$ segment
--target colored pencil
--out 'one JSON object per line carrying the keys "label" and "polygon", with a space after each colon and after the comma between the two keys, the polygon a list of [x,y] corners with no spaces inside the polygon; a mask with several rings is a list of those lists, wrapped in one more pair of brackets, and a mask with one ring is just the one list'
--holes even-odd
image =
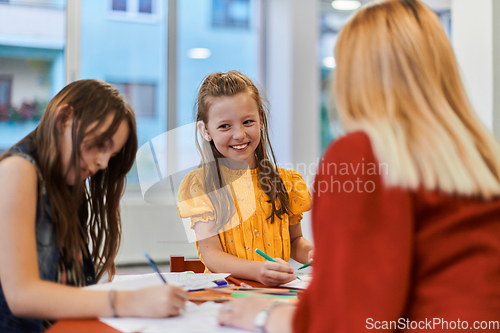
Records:
{"label": "colored pencil", "polygon": [[239,286],[245,287],[248,288],[253,288],[252,286],[235,278],[231,276],[228,276],[227,279]]}
{"label": "colored pencil", "polygon": [[307,263],[297,269],[298,270],[300,270],[308,267],[312,265],[312,262],[308,262],[310,263]]}
{"label": "colored pencil", "polygon": [[152,258],[151,259],[147,252],[144,252],[144,256],[147,258],[148,262],[150,265],[156,272],[164,283],[167,284],[167,282],[163,276],[162,276],[160,271],[158,267],[155,262],[154,262]]}

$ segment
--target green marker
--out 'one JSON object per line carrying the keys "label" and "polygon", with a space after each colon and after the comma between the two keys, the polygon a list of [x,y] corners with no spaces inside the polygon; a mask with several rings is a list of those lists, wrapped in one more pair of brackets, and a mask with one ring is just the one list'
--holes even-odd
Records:
{"label": "green marker", "polygon": [[266,259],[266,260],[274,262],[277,262],[272,258],[270,257],[266,254],[257,248],[256,250],[255,248],[255,252]]}
{"label": "green marker", "polygon": [[313,263],[310,262],[308,263],[307,263],[297,269],[298,270],[300,270],[308,267]]}
{"label": "green marker", "polygon": [[[297,299],[297,295],[277,295],[267,294],[263,294],[258,296],[268,298],[273,298],[292,299]],[[252,297],[256,296],[255,294],[233,293],[232,292],[231,297],[239,298]]]}

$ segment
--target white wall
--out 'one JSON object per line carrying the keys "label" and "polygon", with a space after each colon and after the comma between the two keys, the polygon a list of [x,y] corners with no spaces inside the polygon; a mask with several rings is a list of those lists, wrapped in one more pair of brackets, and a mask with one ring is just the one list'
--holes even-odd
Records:
{"label": "white wall", "polygon": [[[271,140],[278,162],[287,168],[312,170],[303,174],[306,184],[311,185],[314,178],[314,168],[317,164],[319,156],[319,121],[319,105],[320,83],[318,61],[319,19],[319,8],[317,0],[267,0],[266,71],[265,90],[270,103],[271,115]],[[310,212],[303,215],[302,227],[304,236],[312,242]]]}
{"label": "white wall", "polygon": [[463,80],[465,86],[472,104],[482,122],[500,139],[500,125],[499,121],[500,115],[500,63],[498,58],[500,54],[500,34],[498,18],[500,14],[500,3],[496,0],[483,0],[479,1],[461,0],[452,0],[451,10],[452,20],[452,41]]}

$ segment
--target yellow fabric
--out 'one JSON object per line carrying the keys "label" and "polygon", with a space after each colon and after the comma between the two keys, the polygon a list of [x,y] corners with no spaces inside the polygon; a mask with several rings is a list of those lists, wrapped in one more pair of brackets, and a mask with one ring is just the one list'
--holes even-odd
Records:
{"label": "yellow fabric", "polygon": [[[231,170],[221,165],[221,172],[227,184],[231,184],[234,190],[237,212],[228,224],[223,227],[219,234],[219,238],[224,251],[243,259],[258,261],[266,260],[256,253],[254,249],[258,248],[273,258],[281,258],[287,262],[290,257],[290,241],[289,226],[300,223],[303,212],[310,210],[311,206],[311,196],[301,174],[293,170],[277,169],[284,183],[289,196],[292,215],[283,215],[281,220],[276,215],[273,224],[267,219],[270,215],[272,208],[265,193],[258,186],[258,181],[257,169],[247,170]],[[214,220],[213,207],[203,188],[203,172],[201,168],[192,171],[185,176],[179,188],[177,209],[181,218],[191,218],[191,229],[195,223],[208,223]],[[197,241],[198,256],[203,261]],[[206,267],[205,272],[210,272]]]}

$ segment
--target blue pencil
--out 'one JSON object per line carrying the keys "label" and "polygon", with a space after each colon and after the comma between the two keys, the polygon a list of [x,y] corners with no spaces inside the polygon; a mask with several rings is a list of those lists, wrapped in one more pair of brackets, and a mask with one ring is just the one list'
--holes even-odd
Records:
{"label": "blue pencil", "polygon": [[144,252],[144,256],[147,258],[148,262],[150,265],[156,272],[165,284],[167,284],[167,282],[163,276],[162,276],[160,271],[155,262],[150,257],[147,252]]}

